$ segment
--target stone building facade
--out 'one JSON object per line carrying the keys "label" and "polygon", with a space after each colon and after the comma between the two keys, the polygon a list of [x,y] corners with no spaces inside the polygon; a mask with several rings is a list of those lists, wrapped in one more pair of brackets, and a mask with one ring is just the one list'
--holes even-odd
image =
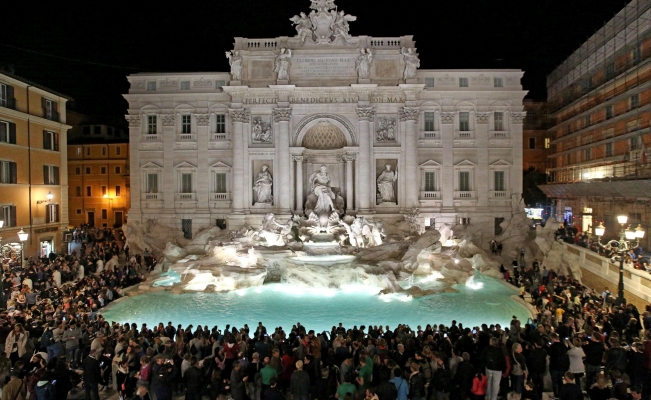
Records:
{"label": "stone building facade", "polygon": [[297,36],[268,39],[235,38],[235,49],[227,54],[231,64],[231,73],[140,73],[129,76],[128,115],[131,149],[131,206],[128,219],[142,221],[154,218],[167,225],[183,230],[188,237],[203,227],[217,225],[234,229],[247,225],[257,225],[266,213],[273,212],[278,216],[303,215],[314,207],[310,199],[323,199],[315,182],[321,170],[327,173],[332,209],[395,223],[417,207],[424,227],[448,223],[471,223],[492,236],[496,224],[509,219],[522,194],[522,163],[523,91],[520,82],[522,70],[421,70],[412,36],[385,38],[348,35],[348,24],[355,18],[334,10],[334,1],[314,0],[309,17],[302,13],[292,19],[297,25]]}

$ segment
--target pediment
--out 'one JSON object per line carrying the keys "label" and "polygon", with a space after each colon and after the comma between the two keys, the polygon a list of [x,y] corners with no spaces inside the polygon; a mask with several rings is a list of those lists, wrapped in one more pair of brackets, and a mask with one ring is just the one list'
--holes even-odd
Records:
{"label": "pediment", "polygon": [[140,168],[142,169],[162,169],[162,166],[159,165],[153,162],[149,162],[147,163]]}
{"label": "pediment", "polygon": [[222,162],[218,162],[210,166],[210,168],[215,169],[226,169],[230,170],[231,168],[232,167]]}
{"label": "pediment", "polygon": [[427,161],[419,165],[420,168],[424,168],[428,167],[432,168],[433,167],[442,167],[440,166],[442,165],[435,161],[430,159],[430,160]]}
{"label": "pediment", "polygon": [[466,159],[462,161],[456,164],[455,163],[455,167],[468,166],[472,167],[476,166],[476,164]]}
{"label": "pediment", "polygon": [[198,168],[194,165],[184,161],[174,167],[177,169],[194,169]]}
{"label": "pediment", "polygon": [[493,167],[498,166],[512,166],[512,164],[502,159],[496,161],[489,165]]}

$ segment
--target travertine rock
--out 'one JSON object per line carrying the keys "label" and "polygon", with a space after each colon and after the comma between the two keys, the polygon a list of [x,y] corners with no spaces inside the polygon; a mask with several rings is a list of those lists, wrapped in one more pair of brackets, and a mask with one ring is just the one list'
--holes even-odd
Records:
{"label": "travertine rock", "polygon": [[166,259],[172,262],[176,262],[184,258],[188,253],[185,249],[171,243],[168,243],[164,249],[163,253]]}

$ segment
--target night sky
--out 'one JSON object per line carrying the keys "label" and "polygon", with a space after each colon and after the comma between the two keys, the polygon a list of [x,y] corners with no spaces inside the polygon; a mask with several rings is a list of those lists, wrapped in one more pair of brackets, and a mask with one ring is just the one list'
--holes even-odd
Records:
{"label": "night sky", "polygon": [[[0,66],[13,66],[16,75],[29,79],[75,98],[72,109],[94,116],[103,121],[119,120],[126,112],[127,104],[120,95],[129,90],[125,75],[140,72],[228,71],[228,63],[223,53],[233,47],[233,37],[264,38],[296,35],[289,18],[301,11],[309,12],[310,0],[287,0],[277,1],[249,0],[227,1],[222,0],[169,3],[76,2],[48,3],[13,2],[10,18],[3,18],[0,36]],[[421,69],[463,68],[516,68],[526,71],[523,82],[529,98],[545,99],[545,77],[628,2],[623,0],[500,0],[432,1],[405,0],[394,2],[335,0],[338,8],[358,17],[351,25],[351,35],[390,37],[413,34],[421,57]]]}

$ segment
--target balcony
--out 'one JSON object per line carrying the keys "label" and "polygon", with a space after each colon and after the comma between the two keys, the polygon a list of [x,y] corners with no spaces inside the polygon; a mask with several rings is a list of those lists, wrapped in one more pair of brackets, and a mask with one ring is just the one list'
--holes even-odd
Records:
{"label": "balcony", "polygon": [[420,200],[423,201],[441,200],[441,192],[439,191],[421,191],[420,194]]}
{"label": "balcony", "polygon": [[508,192],[506,191],[490,191],[489,194],[489,198],[491,199],[508,200],[509,198],[510,197]]}
{"label": "balcony", "polygon": [[58,112],[53,110],[45,110],[44,108],[43,113],[43,118],[53,121],[58,122],[60,122],[60,116]]}
{"label": "balcony", "polygon": [[454,198],[456,199],[467,200],[471,200],[476,198],[476,192],[474,191],[455,191],[454,194]]}
{"label": "balcony", "polygon": [[188,134],[182,133],[184,134],[177,134],[176,137],[176,141],[179,142],[196,142],[196,134]]}
{"label": "balcony", "polygon": [[214,141],[223,141],[227,140],[227,134],[225,133],[213,133],[211,137],[211,140]]}
{"label": "balcony", "polygon": [[454,138],[457,139],[462,139],[467,140],[474,139],[474,132],[472,131],[455,131],[455,135]]}
{"label": "balcony", "polygon": [[161,142],[162,142],[162,135],[154,134],[144,134],[146,135],[142,135],[142,141],[146,143]]}
{"label": "balcony", "polygon": [[176,193],[175,196],[175,201],[180,202],[196,201],[196,193]]}
{"label": "balcony", "polygon": [[423,133],[423,138],[426,139],[439,139],[440,137],[440,132],[436,131],[428,131]]}
{"label": "balcony", "polygon": [[162,201],[163,199],[162,193],[141,193],[141,201]]}
{"label": "balcony", "polygon": [[490,134],[490,138],[493,139],[510,139],[510,136],[508,131],[492,131]]}
{"label": "balcony", "polygon": [[231,197],[231,194],[229,193],[210,193],[210,201],[230,201]]}

